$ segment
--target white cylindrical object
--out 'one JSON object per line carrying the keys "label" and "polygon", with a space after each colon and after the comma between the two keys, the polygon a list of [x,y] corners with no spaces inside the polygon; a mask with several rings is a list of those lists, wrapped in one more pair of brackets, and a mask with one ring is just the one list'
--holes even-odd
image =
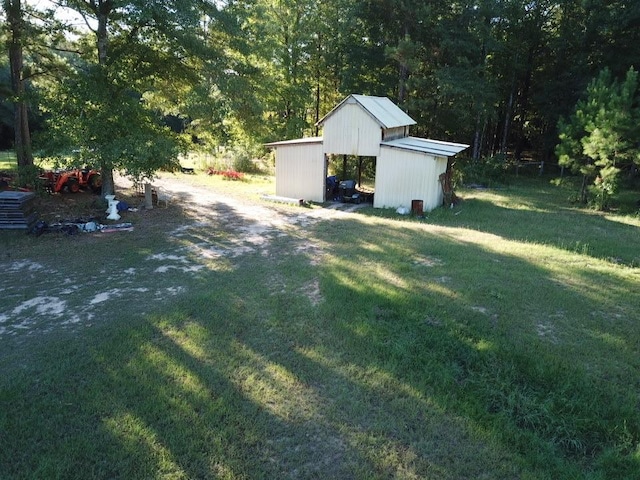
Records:
{"label": "white cylindrical object", "polygon": [[108,205],[108,207],[106,211],[104,212],[109,213],[110,213],[111,209],[111,206],[115,199],[115,195],[105,195],[104,197],[106,201],[107,199]]}

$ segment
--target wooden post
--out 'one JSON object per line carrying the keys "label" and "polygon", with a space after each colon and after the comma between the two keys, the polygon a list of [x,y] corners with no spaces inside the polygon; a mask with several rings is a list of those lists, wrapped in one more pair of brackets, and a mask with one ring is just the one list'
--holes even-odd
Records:
{"label": "wooden post", "polygon": [[342,175],[342,179],[340,180],[346,180],[347,174],[347,154],[343,155],[343,162]]}
{"label": "wooden post", "polygon": [[152,189],[152,185],[149,183],[145,183],[144,188],[145,204],[145,208],[149,210],[153,208]]}

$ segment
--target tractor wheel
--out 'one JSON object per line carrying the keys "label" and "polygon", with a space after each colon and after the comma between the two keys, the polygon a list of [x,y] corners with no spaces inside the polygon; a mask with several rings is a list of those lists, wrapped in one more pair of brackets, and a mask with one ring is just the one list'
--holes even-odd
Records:
{"label": "tractor wheel", "polygon": [[100,174],[96,173],[90,177],[89,182],[88,182],[91,189],[94,194],[100,194],[102,190],[102,179]]}
{"label": "tractor wheel", "polygon": [[67,189],[70,193],[78,193],[80,190],[80,186],[78,180],[74,178],[69,178],[66,183]]}

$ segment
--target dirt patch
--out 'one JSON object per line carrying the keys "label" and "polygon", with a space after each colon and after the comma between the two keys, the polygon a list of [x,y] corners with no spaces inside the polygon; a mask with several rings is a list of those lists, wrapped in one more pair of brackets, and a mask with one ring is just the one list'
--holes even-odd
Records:
{"label": "dirt patch", "polygon": [[300,291],[304,295],[308,298],[310,302],[313,306],[317,306],[322,300],[322,296],[318,279],[314,279],[302,287]]}
{"label": "dirt patch", "polygon": [[442,260],[434,257],[425,256],[418,256],[413,259],[414,265],[426,267],[434,267],[439,266],[443,264]]}
{"label": "dirt patch", "polygon": [[[153,182],[171,198],[167,206],[144,210],[143,200],[125,179],[117,177],[118,199],[139,210],[135,215],[124,213],[121,222],[132,220],[134,224],[134,235],[148,236],[159,235],[172,240],[170,250],[149,252],[144,261],[123,270],[105,264],[93,277],[74,276],[70,278],[66,269],[53,261],[41,263],[24,260],[0,262],[0,268],[5,274],[0,280],[0,294],[5,300],[0,308],[0,337],[19,337],[108,320],[110,311],[125,308],[135,310],[135,314],[144,314],[144,306],[167,302],[184,291],[186,282],[204,270],[227,270],[235,268],[237,258],[255,253],[270,258],[279,258],[283,239],[289,252],[306,258],[311,266],[319,265],[324,257],[323,246],[306,235],[306,229],[317,222],[350,216],[357,207],[336,205],[331,208],[295,208],[219,193],[209,188],[191,185],[178,177]],[[106,203],[98,196],[85,192],[38,196],[37,208],[41,219],[49,223],[94,219],[98,223],[111,224],[106,219]],[[319,281],[315,279],[295,288],[315,306],[323,300]],[[103,234],[78,233],[89,243],[98,242]],[[33,292],[27,292],[21,287],[25,278],[36,287]]]}
{"label": "dirt patch", "polygon": [[535,329],[538,336],[547,340],[554,344],[558,344],[557,330],[553,324],[541,322],[536,325]]}

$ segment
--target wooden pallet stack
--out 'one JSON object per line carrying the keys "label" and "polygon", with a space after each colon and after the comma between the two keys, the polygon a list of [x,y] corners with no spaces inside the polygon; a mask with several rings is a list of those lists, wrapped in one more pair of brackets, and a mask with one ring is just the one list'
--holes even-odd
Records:
{"label": "wooden pallet stack", "polygon": [[39,217],[34,210],[35,193],[31,192],[5,191],[0,191],[0,229],[30,229]]}

